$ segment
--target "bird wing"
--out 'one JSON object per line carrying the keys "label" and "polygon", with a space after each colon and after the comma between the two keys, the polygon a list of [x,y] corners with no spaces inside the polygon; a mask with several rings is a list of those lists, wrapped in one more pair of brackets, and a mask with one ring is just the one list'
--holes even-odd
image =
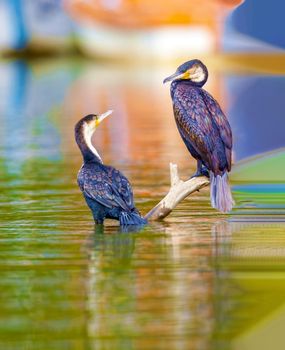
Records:
{"label": "bird wing", "polygon": [[111,167],[104,167],[104,170],[97,171],[93,171],[88,168],[88,170],[83,168],[83,175],[80,180],[80,186],[84,195],[92,199],[109,208],[117,207],[127,211],[134,209],[133,197],[133,193],[129,182],[127,178],[121,173],[117,170]]}
{"label": "bird wing", "polygon": [[183,85],[178,85],[173,96],[174,104],[174,114],[179,130],[186,145],[195,150],[195,152],[204,162],[210,169],[211,165],[211,161],[210,157],[212,152],[214,149],[214,144],[212,134],[212,122],[207,109],[203,100],[196,89]]}
{"label": "bird wing", "polygon": [[202,95],[205,103],[211,114],[211,115],[219,129],[220,134],[222,139],[227,148],[232,148],[232,133],[230,125],[228,120],[222,111],[220,106],[218,102],[206,91],[201,89]]}
{"label": "bird wing", "polygon": [[226,167],[228,156],[225,151],[225,147],[226,145],[220,132],[220,127],[213,116],[211,110],[207,105],[201,93],[202,89],[193,88],[188,85],[181,84],[176,87],[173,97],[175,118],[179,128],[179,130],[185,143],[195,150],[195,152],[203,161],[206,166],[211,170],[219,172],[220,168]]}
{"label": "bird wing", "polygon": [[202,95],[205,103],[207,107],[211,114],[211,116],[215,123],[218,128],[221,138],[225,146],[226,150],[226,154],[228,166],[228,170],[230,171],[231,167],[231,161],[232,139],[232,133],[231,128],[229,122],[227,118],[224,114],[218,102],[206,91],[202,89],[201,88]]}

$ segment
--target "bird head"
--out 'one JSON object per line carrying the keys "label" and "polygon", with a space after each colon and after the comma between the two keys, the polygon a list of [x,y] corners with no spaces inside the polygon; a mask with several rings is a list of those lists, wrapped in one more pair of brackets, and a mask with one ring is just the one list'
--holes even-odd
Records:
{"label": "bird head", "polygon": [[99,115],[95,114],[90,114],[84,117],[76,124],[75,128],[75,132],[78,133],[82,133],[87,136],[91,136],[102,121],[113,112],[112,110],[108,110],[108,111],[104,113]]}
{"label": "bird head", "polygon": [[82,118],[80,122],[82,123],[83,127],[93,132],[94,132],[101,122],[113,112],[112,110],[108,110],[108,111],[104,113],[99,115],[95,114],[91,114],[86,116],[83,118]]}
{"label": "bird head", "polygon": [[100,115],[94,114],[90,114],[81,119],[76,125],[75,128],[75,138],[78,145],[82,152],[87,154],[86,156],[86,160],[88,155],[86,152],[86,146],[88,150],[89,148],[89,154],[90,152],[94,155],[101,160],[101,159],[98,153],[92,144],[91,139],[92,136],[94,132],[100,123],[108,116],[112,113],[112,109]]}
{"label": "bird head", "polygon": [[199,86],[203,86],[206,82],[208,78],[208,72],[207,68],[201,61],[197,59],[193,59],[184,63],[178,67],[175,73],[168,77],[164,79],[163,83],[170,82],[168,81],[184,80],[188,80],[192,82],[196,85]]}

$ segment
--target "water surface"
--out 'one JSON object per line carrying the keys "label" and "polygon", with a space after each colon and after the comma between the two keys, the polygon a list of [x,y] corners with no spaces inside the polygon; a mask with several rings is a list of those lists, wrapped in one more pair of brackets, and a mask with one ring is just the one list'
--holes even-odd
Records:
{"label": "water surface", "polygon": [[[114,115],[99,128],[92,140],[106,163],[114,165],[125,173],[133,184],[137,206],[145,214],[165,195],[169,186],[168,162],[174,161],[178,163],[182,178],[187,178],[194,172],[195,164],[184,148],[173,121],[168,88],[160,83],[174,67],[133,67],[77,61],[56,60],[45,62],[4,62],[0,63],[1,79],[0,120],[0,191],[1,195],[0,228],[0,294],[0,344],[3,349],[242,349],[279,349],[284,340],[285,250],[284,194],[284,178],[268,175],[265,180],[258,178],[253,170],[247,179],[247,168],[237,168],[233,181],[237,207],[232,215],[223,216],[211,209],[207,188],[193,195],[182,203],[164,222],[151,224],[139,232],[125,232],[111,222],[104,227],[94,225],[90,214],[76,185],[76,174],[81,165],[81,157],[73,139],[73,127],[76,121],[85,114],[114,109]],[[232,80],[241,83],[240,73],[217,71],[213,65],[211,78],[207,87],[224,106],[235,129],[236,141],[234,155],[237,159],[273,150],[271,141],[261,145],[262,137],[257,137],[251,154],[248,143],[239,144],[240,138],[248,139],[246,124],[239,117],[246,110],[241,109],[242,99],[236,106],[233,102]],[[263,163],[258,162],[258,175]],[[285,79],[281,76],[274,83]]]}

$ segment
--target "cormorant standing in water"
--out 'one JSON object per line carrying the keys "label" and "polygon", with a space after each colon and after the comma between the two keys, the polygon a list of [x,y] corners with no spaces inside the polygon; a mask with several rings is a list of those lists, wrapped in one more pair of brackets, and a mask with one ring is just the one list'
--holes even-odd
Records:
{"label": "cormorant standing in water", "polygon": [[86,201],[93,214],[94,220],[97,224],[103,224],[105,218],[120,220],[120,225],[142,225],[148,223],[140,214],[134,205],[132,188],[127,178],[121,172],[110,166],[104,165],[101,158],[91,142],[91,138],[96,128],[112,111],[99,115],[90,114],[80,120],[75,127],[75,139],[81,151],[84,162],[78,174],[78,183]]}
{"label": "cormorant standing in water", "polygon": [[171,94],[173,105],[174,115],[179,132],[187,148],[191,154],[197,161],[197,172],[192,176],[210,175],[211,191],[211,205],[222,212],[230,212],[234,203],[232,197],[227,174],[231,169],[232,134],[230,124],[221,109],[217,101],[206,91],[202,87],[206,82],[208,78],[208,71],[206,67],[200,60],[194,59],[179,66],[174,74],[166,78],[163,82],[172,81],[171,86]]}

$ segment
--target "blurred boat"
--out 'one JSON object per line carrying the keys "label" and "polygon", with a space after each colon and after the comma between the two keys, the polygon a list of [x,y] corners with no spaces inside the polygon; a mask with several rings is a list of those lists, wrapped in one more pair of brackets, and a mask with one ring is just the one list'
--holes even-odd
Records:
{"label": "blurred boat", "polygon": [[80,49],[88,55],[126,59],[130,60],[134,59],[153,59],[170,60],[174,57],[178,58],[187,57],[192,54],[208,53],[214,51],[219,45],[219,38],[225,16],[235,7],[240,4],[243,0],[203,0],[199,1],[191,0],[187,1],[181,0],[174,1],[168,0],[160,1],[140,0],[136,1],[126,0],[106,0],[102,1],[96,0],[89,1],[71,0],[65,0],[65,9],[77,23],[76,30]]}

